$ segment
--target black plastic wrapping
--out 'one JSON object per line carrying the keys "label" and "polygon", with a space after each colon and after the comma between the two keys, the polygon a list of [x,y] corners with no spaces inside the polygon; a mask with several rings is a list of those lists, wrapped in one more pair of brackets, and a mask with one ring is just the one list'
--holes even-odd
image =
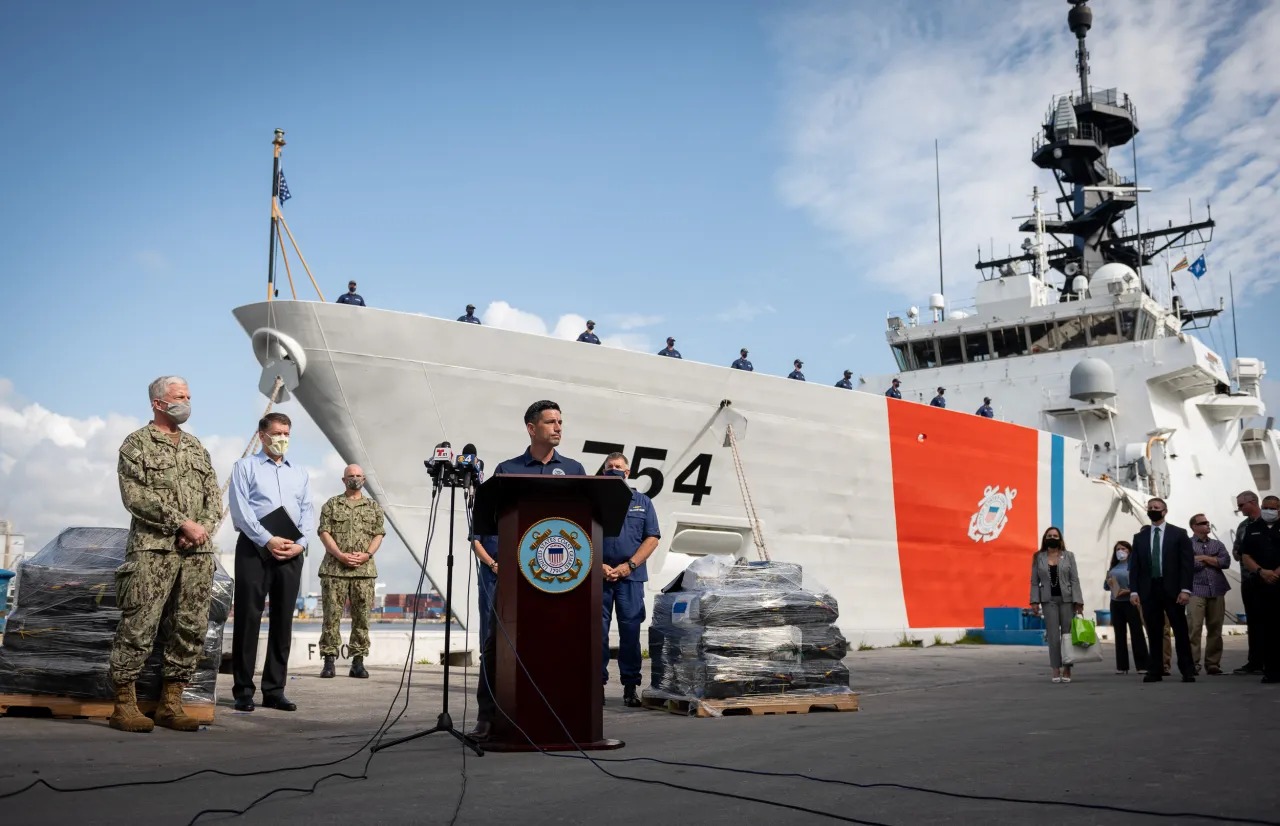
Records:
{"label": "black plastic wrapping", "polygon": [[[17,604],[9,615],[0,654],[0,692],[49,694],[107,700],[114,695],[109,673],[109,657],[120,611],[116,603],[115,571],[124,561],[128,530],[111,528],[72,528],[65,530],[17,569]],[[184,694],[184,702],[214,702],[216,679],[221,662],[224,626],[231,609],[232,580],[216,560],[209,621],[200,664]],[[140,699],[157,699],[160,691],[162,654],[172,621],[167,615],[157,635],[157,644],[138,681],[137,689]]]}

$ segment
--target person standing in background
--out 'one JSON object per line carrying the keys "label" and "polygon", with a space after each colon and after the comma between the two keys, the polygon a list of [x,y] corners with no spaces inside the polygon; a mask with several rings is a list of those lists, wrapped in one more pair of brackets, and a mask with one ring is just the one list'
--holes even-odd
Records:
{"label": "person standing in background", "polygon": [[1034,613],[1045,618],[1045,632],[1054,683],[1071,683],[1071,665],[1065,661],[1071,654],[1070,650],[1064,650],[1063,636],[1071,633],[1073,614],[1083,614],[1083,594],[1074,555],[1066,549],[1061,530],[1050,526],[1043,535],[1040,549],[1034,554],[1031,567],[1031,581],[1030,604]]}
{"label": "person standing in background", "polygon": [[[1145,673],[1149,665],[1149,654],[1140,611],[1129,601],[1129,561],[1132,551],[1131,543],[1122,540],[1115,544],[1105,585],[1111,596],[1110,611],[1115,640],[1117,674],[1127,674],[1130,666],[1129,648],[1131,643],[1133,651],[1133,663],[1138,673]],[[1132,638],[1129,644],[1129,634]]]}
{"label": "person standing in background", "polygon": [[1188,606],[1189,635],[1193,662],[1198,675],[1201,669],[1201,634],[1207,630],[1202,667],[1208,675],[1219,675],[1223,673],[1220,666],[1223,647],[1222,629],[1225,615],[1226,595],[1230,586],[1223,571],[1230,567],[1231,558],[1224,544],[1210,536],[1210,522],[1204,514],[1196,514],[1191,520],[1194,568],[1191,600]]}
{"label": "person standing in background", "polygon": [[353,280],[348,283],[348,293],[342,295],[337,298],[335,303],[339,303],[362,307],[366,306],[364,300],[356,291],[357,286],[356,281]]}
{"label": "person standing in background", "polygon": [[321,511],[318,536],[327,551],[318,571],[322,586],[323,622],[319,650],[324,662],[321,678],[335,677],[335,660],[341,649],[341,622],[345,605],[350,600],[352,624],[349,640],[350,678],[368,678],[363,662],[370,649],[369,614],[373,606],[377,568],[373,558],[385,537],[384,514],[377,502],[361,493],[366,479],[360,466],[352,464],[345,468],[342,479],[345,492],[326,501]]}
{"label": "person standing in background", "polygon": [[1258,494],[1252,490],[1239,493],[1236,501],[1239,512],[1245,517],[1236,530],[1233,545],[1233,558],[1241,564],[1241,596],[1245,611],[1248,646],[1246,663],[1231,673],[1238,675],[1250,675],[1261,674],[1264,669],[1259,613],[1258,599],[1260,592],[1260,579],[1242,563],[1242,549],[1245,538],[1249,531],[1261,524],[1261,514]]}
{"label": "person standing in background", "polygon": [[[1142,610],[1148,636],[1152,643],[1162,632],[1164,621],[1167,617],[1174,637],[1178,666],[1184,682],[1195,682],[1195,674],[1186,620],[1185,606],[1190,602],[1193,574],[1193,554],[1191,541],[1186,531],[1167,522],[1167,505],[1162,498],[1154,497],[1148,501],[1147,515],[1151,522],[1136,535],[1133,543],[1134,553],[1130,560],[1130,601]],[[1164,677],[1151,668],[1144,677],[1144,682],[1159,682]]]}

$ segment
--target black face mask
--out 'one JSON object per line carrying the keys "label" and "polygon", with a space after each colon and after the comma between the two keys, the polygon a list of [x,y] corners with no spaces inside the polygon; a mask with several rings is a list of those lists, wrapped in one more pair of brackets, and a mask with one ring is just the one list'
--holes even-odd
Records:
{"label": "black face mask", "polygon": [[1152,523],[1156,523],[1161,522],[1165,515],[1163,511],[1155,510],[1148,510],[1147,514]]}
{"label": "black face mask", "polygon": [[1045,540],[1045,545],[1047,549],[1059,549],[1061,546],[1061,541],[1059,538],[1051,537]]}

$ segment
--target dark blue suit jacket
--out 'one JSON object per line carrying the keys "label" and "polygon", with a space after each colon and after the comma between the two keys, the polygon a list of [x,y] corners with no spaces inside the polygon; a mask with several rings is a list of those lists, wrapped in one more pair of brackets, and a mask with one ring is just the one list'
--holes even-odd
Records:
{"label": "dark blue suit jacket", "polygon": [[[1166,523],[1162,526],[1161,561],[1163,589],[1168,596],[1176,598],[1181,591],[1191,591],[1194,571],[1194,554],[1190,537],[1185,529]],[[1144,526],[1133,539],[1133,552],[1129,561],[1129,579],[1131,592],[1138,594],[1142,603],[1147,603],[1152,596],[1151,591],[1152,584],[1151,551],[1152,526]]]}

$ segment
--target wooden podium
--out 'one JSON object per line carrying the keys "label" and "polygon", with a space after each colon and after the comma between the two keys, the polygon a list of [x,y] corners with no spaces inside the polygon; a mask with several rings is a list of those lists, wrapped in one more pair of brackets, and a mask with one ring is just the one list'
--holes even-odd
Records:
{"label": "wooden podium", "polygon": [[621,478],[541,475],[494,475],[477,491],[473,519],[475,533],[498,534],[500,558],[497,599],[495,700],[501,710],[492,722],[492,733],[484,748],[491,751],[533,751],[530,739],[544,750],[608,749],[621,747],[624,743],[603,737],[602,654],[602,558],[604,537],[619,535],[631,500],[631,490]]}

